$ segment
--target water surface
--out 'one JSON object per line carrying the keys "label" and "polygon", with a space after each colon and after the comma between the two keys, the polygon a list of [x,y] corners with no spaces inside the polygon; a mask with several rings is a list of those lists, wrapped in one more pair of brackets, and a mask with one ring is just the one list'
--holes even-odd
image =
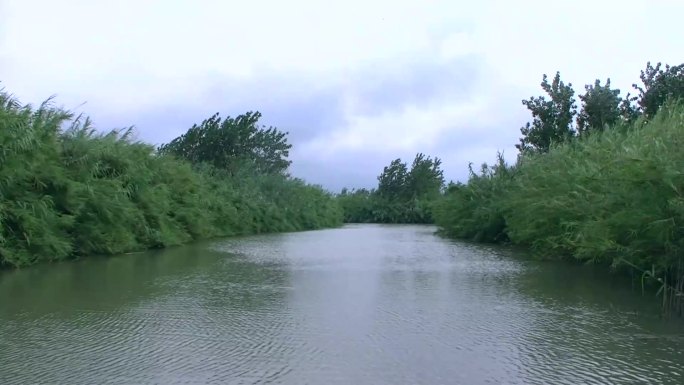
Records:
{"label": "water surface", "polygon": [[474,245],[438,238],[430,226],[349,225],[340,229],[229,239],[152,252],[86,260],[0,273],[0,384],[8,384],[408,384],[684,384],[684,322],[659,319],[656,301],[631,288],[629,281],[588,267],[538,262],[500,247]]}

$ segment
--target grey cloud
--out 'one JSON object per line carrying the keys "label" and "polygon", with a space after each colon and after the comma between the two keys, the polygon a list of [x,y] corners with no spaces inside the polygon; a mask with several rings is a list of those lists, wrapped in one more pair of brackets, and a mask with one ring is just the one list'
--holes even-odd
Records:
{"label": "grey cloud", "polygon": [[446,63],[435,63],[426,58],[406,64],[396,63],[382,69],[377,65],[369,66],[353,74],[350,78],[350,84],[337,84],[324,87],[317,86],[317,80],[303,74],[283,76],[263,76],[250,80],[213,79],[198,101],[180,101],[176,105],[152,106],[139,112],[129,112],[125,118],[131,120],[127,123],[122,121],[123,116],[102,114],[108,122],[117,122],[116,126],[134,124],[141,129],[144,136],[154,141],[167,140],[168,133],[175,132],[175,127],[187,128],[216,112],[233,116],[251,110],[258,110],[263,113],[262,123],[276,126],[291,133],[290,137],[295,142],[306,140],[343,123],[345,119],[342,103],[343,94],[350,90],[360,102],[361,113],[375,114],[409,104],[418,106],[440,98],[458,96],[464,99],[472,93],[479,75],[476,59],[466,58]]}
{"label": "grey cloud", "polygon": [[310,183],[319,184],[323,186],[328,190],[332,192],[339,192],[343,187],[352,188],[374,188],[377,184],[377,176],[382,172],[382,168],[390,163],[392,159],[399,157],[405,159],[406,157],[401,154],[391,157],[369,150],[364,150],[347,154],[343,157],[336,158],[328,161],[324,164],[321,164],[315,160],[303,158],[295,160],[292,166],[292,174],[302,177]]}
{"label": "grey cloud", "polygon": [[[262,124],[277,127],[281,130],[289,132],[289,139],[291,143],[295,144],[304,142],[314,138],[320,134],[332,129],[344,122],[344,114],[341,103],[341,93],[339,89],[332,88],[318,91],[308,95],[301,96],[284,94],[272,99],[260,100],[256,98],[250,101],[242,101],[240,107],[242,111],[253,110],[259,110],[262,114]],[[252,107],[248,106],[251,101]]]}
{"label": "grey cloud", "polygon": [[217,92],[207,92],[199,103],[154,107],[124,114],[105,112],[88,112],[100,129],[120,128],[134,125],[141,140],[157,144],[167,142],[182,134],[194,124],[199,123],[217,112],[223,117],[230,116],[234,117],[248,111],[259,111],[262,115],[260,125],[274,126],[283,131],[289,132],[289,141],[294,145],[305,142],[328,130],[340,125],[345,119],[340,106],[339,89],[326,89],[309,95],[297,96],[262,97],[258,94],[245,94],[250,88],[234,90],[243,95],[243,98],[236,99]]}
{"label": "grey cloud", "polygon": [[[293,144],[291,173],[312,183],[320,184],[332,191],[338,191],[343,187],[375,187],[377,176],[391,160],[399,157],[409,163],[418,151],[442,158],[452,157],[463,149],[492,143],[491,134],[483,136],[483,132],[496,132],[496,127],[482,127],[476,123],[465,130],[462,123],[455,122],[453,130],[449,130],[434,148],[418,148],[404,153],[390,154],[374,149],[351,151],[324,162],[310,158],[297,150],[304,144],[334,129],[344,128],[347,118],[343,106],[345,92],[351,92],[361,105],[361,113],[369,116],[399,110],[405,105],[419,106],[445,99],[458,103],[476,94],[480,74],[476,58],[463,58],[449,63],[436,64],[427,60],[415,60],[409,64],[396,63],[384,71],[375,67],[368,67],[352,75],[348,83],[323,86],[316,84],[316,80],[303,75],[283,77],[265,76],[249,81],[242,81],[214,79],[197,99],[172,105],[156,106],[122,114],[96,110],[92,115],[97,125],[102,129],[134,125],[140,139],[156,144],[166,142],[183,133],[190,127],[217,112],[224,116],[259,110],[263,115],[262,124],[275,126],[289,133],[289,141]],[[452,179],[467,176],[467,162],[453,170],[446,170]],[[508,113],[502,110],[502,121]]]}
{"label": "grey cloud", "polygon": [[141,140],[157,145],[168,142],[174,138],[184,133],[195,123],[199,123],[204,119],[209,117],[214,113],[205,108],[158,107],[152,110],[147,110],[139,112],[134,112],[126,114],[99,113],[89,114],[97,127],[101,130],[106,130],[134,126],[136,137]]}
{"label": "grey cloud", "polygon": [[498,98],[496,104],[497,116],[483,124],[477,121],[456,123],[444,132],[434,151],[445,153],[471,147],[492,146],[501,148],[515,146],[520,136],[520,129],[529,118],[527,112],[514,103],[521,101],[513,96],[517,93],[509,89],[506,94]]}
{"label": "grey cloud", "polygon": [[419,106],[441,99],[449,98],[455,102],[463,100],[474,93],[480,73],[481,63],[477,57],[471,56],[447,62],[437,62],[429,60],[415,60],[410,63],[398,63],[380,68],[369,68],[356,74],[354,82],[358,90],[358,95],[363,102],[361,113],[379,113],[409,104]]}
{"label": "grey cloud", "polygon": [[453,181],[466,181],[468,177],[468,165],[471,161],[475,170],[479,170],[480,165],[484,162],[491,164],[495,161],[497,151],[503,151],[505,158],[509,162],[515,159],[512,145],[497,146],[488,144],[473,146],[468,143],[464,143],[448,150],[439,150],[435,148],[420,148],[410,151],[399,152],[389,155],[379,153],[370,149],[368,150],[350,152],[343,157],[336,158],[321,164],[314,159],[297,158],[291,168],[293,175],[299,176],[311,183],[320,184],[330,191],[338,192],[343,188],[377,188],[377,177],[382,171],[383,167],[389,165],[391,161],[397,158],[410,165],[417,153],[422,152],[432,157],[436,157],[441,159],[446,182]]}
{"label": "grey cloud", "polygon": [[316,80],[302,74],[284,77],[263,76],[251,81],[219,81],[214,83],[203,98],[207,104],[217,105],[222,102],[226,108],[236,111],[259,110],[263,115],[263,122],[290,132],[290,137],[293,142],[305,141],[345,123],[343,97],[350,92],[359,103],[357,113],[375,115],[407,105],[420,106],[439,99],[448,98],[456,102],[464,100],[473,93],[479,76],[479,61],[475,56],[442,63],[435,62],[427,58],[414,60],[409,63],[399,62],[384,66],[370,65],[352,74],[347,83],[330,85],[321,89]]}

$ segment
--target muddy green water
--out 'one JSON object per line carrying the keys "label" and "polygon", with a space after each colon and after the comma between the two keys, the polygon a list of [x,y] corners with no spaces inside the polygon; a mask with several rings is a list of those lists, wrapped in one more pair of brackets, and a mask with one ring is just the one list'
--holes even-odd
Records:
{"label": "muddy green water", "polygon": [[513,384],[684,384],[684,322],[660,319],[652,297],[644,297],[626,280],[592,268],[534,261],[502,248],[466,244],[438,238],[429,226],[350,225],[339,229],[223,240],[153,252],[87,260],[0,273],[0,384]]}

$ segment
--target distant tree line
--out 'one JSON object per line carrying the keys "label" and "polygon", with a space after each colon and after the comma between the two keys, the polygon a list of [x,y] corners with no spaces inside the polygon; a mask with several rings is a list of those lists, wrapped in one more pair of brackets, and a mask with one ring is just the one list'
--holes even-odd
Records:
{"label": "distant tree line", "polygon": [[437,158],[432,158],[422,153],[417,153],[410,168],[399,158],[392,161],[382,172],[378,177],[378,187],[370,190],[365,189],[353,190],[343,189],[337,199],[343,210],[345,222],[358,223],[432,223],[431,205],[440,197],[445,182],[441,168],[441,160]]}

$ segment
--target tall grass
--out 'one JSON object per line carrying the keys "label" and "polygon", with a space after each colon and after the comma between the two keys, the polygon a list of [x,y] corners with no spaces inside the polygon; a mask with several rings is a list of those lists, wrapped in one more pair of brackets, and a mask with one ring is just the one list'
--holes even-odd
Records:
{"label": "tall grass", "polygon": [[470,176],[467,184],[459,183],[449,185],[443,198],[434,204],[433,215],[435,221],[446,235],[481,242],[502,242],[508,240],[503,214],[501,197],[509,189],[515,169],[505,164],[502,154],[499,154],[497,164],[493,166],[483,164],[479,174],[474,171],[471,164],[469,168]]}
{"label": "tall grass", "polygon": [[45,261],[54,261],[95,254],[113,254],[185,243],[196,239],[243,234],[311,229],[340,225],[343,214],[331,195],[318,186],[308,185],[302,181],[281,176],[247,174],[234,177],[208,166],[194,167],[186,162],[157,154],[154,146],[133,140],[131,130],[116,130],[106,133],[98,133],[87,119],[55,107],[48,101],[37,108],[21,105],[3,90],[0,99],[0,266],[19,267]]}
{"label": "tall grass", "polygon": [[500,163],[494,169],[485,167],[480,175],[472,174],[468,183],[452,187],[435,210],[436,221],[449,235],[488,241],[505,241],[530,247],[543,256],[550,258],[574,258],[581,261],[639,270],[644,281],[656,282],[665,305],[680,306],[684,282],[684,150],[684,106],[672,103],[666,106],[650,121],[639,120],[631,125],[618,126],[552,148],[548,153],[522,157],[514,167]]}

